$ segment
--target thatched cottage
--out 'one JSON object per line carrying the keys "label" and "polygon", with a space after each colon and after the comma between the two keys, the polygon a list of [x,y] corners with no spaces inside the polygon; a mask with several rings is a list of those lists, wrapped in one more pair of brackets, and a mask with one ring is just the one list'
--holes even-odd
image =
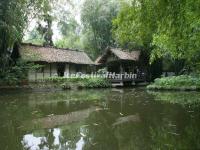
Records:
{"label": "thatched cottage", "polygon": [[[141,51],[135,51],[129,52],[129,51],[117,48],[108,48],[105,53],[96,60],[95,62],[98,66],[98,68],[107,68],[105,69],[109,72],[121,73],[119,74],[128,73],[136,74],[138,75],[138,79],[145,80],[145,76],[147,71],[146,63]],[[126,81],[126,79],[121,79],[124,81]]]}
{"label": "thatched cottage", "polygon": [[52,47],[46,47],[30,44],[22,44],[16,48],[15,47],[13,52],[15,56],[17,56],[23,60],[28,62],[32,62],[36,64],[42,65],[43,67],[35,71],[30,71],[28,77],[29,80],[33,80],[42,79],[50,77],[57,76],[63,77],[68,75],[70,74],[74,74],[79,72],[87,74],[87,73],[91,73],[91,69],[94,64],[95,66],[95,64],[84,51],[75,50],[69,49],[60,49]]}

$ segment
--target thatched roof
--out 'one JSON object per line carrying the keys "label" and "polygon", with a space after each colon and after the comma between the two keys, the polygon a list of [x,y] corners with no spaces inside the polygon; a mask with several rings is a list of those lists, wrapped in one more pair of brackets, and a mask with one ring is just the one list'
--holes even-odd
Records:
{"label": "thatched roof", "polygon": [[115,56],[120,60],[136,61],[139,61],[141,53],[141,51],[134,51],[130,52],[117,48],[113,49],[115,48],[110,48],[112,49],[108,49],[102,56],[98,57],[96,61],[94,62],[97,64],[101,64],[105,62],[109,56],[109,54],[113,54]]}
{"label": "thatched roof", "polygon": [[65,63],[84,64],[94,64],[94,63],[88,56],[84,51],[73,50],[69,49],[60,49],[52,47],[47,47],[39,46],[31,44],[22,44],[19,49],[19,53],[22,59],[26,61],[33,62],[39,62],[58,63]]}

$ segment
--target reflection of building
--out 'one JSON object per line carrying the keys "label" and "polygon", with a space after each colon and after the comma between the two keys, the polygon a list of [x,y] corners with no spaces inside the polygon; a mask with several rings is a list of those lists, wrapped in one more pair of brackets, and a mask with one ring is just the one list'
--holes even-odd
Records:
{"label": "reflection of building", "polygon": [[[79,149],[83,149],[83,147],[86,142],[87,141],[82,138],[85,138],[87,130],[85,129],[86,125],[83,125],[85,119],[89,118],[90,115],[96,113],[94,112],[99,112],[100,108],[96,107],[91,107],[89,108],[80,110],[61,115],[51,115],[46,117],[40,118],[39,118],[25,122],[24,123],[24,127],[26,127],[26,130],[31,131],[29,130],[34,131],[33,134],[28,134],[23,136],[23,140],[21,142],[24,148],[27,149],[33,150],[40,149],[69,149],[69,147],[75,149],[75,148]],[[69,139],[74,139],[72,140],[74,141],[70,140]]]}
{"label": "reflection of building", "polygon": [[41,79],[54,76],[65,76],[68,74],[73,74],[78,72],[85,73],[90,73],[93,65],[94,65],[93,61],[91,60],[85,52],[77,50],[65,49],[60,49],[52,47],[45,47],[29,44],[22,44],[22,45],[14,49],[12,56],[15,58],[18,57],[28,62],[33,62],[36,64],[42,65],[44,66],[40,69],[36,71],[29,72],[29,80],[34,80]]}
{"label": "reflection of building", "polygon": [[73,112],[71,112],[65,115],[56,115],[48,116],[46,117],[33,120],[31,124],[33,127],[37,127],[40,126],[38,127],[46,129],[50,128],[53,128],[58,126],[70,124],[71,123],[83,121],[84,119],[88,118],[90,114],[96,111],[102,110],[100,108],[96,107],[92,107],[90,108],[81,110]]}
{"label": "reflection of building", "polygon": [[[98,65],[98,68],[102,68],[106,67],[107,71],[110,72],[114,72],[119,74],[123,74],[128,73],[128,74],[132,73],[133,74],[137,74],[137,79],[134,80],[141,81],[139,80],[143,81],[145,80],[146,72],[146,68],[141,51],[131,51],[133,52],[124,51],[121,49],[115,49],[109,48],[105,53],[96,60],[96,64]],[[125,82],[129,82],[133,80],[134,79],[120,79],[120,81]],[[115,82],[120,82],[118,81],[112,81]]]}

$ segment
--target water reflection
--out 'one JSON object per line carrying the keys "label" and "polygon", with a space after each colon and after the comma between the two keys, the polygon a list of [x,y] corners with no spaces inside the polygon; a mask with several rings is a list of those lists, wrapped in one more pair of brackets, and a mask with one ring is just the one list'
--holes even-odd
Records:
{"label": "water reflection", "polygon": [[[40,149],[40,145],[42,145],[42,143],[46,142],[46,137],[36,137],[32,134],[27,134],[29,135],[25,135],[23,138],[22,144],[25,149],[36,150]],[[46,146],[44,149],[48,149]]]}
{"label": "water reflection", "polygon": [[197,107],[200,105],[200,93],[198,92],[154,92],[148,91],[149,94],[154,95],[154,98],[155,100],[167,103],[178,104],[183,106],[187,106],[186,107],[190,105],[190,106]]}
{"label": "water reflection", "polygon": [[99,111],[101,109],[96,107],[92,107],[90,108],[78,111],[67,113],[69,114],[63,115],[53,115],[53,114],[46,117],[35,119],[25,123],[28,128],[29,126],[29,130],[38,128],[43,129],[47,128],[47,129],[56,127],[57,126],[66,125],[74,122],[78,122],[82,121],[87,118],[88,118],[91,113],[95,111]]}
{"label": "water reflection", "polygon": [[199,93],[190,93],[184,92],[180,94],[169,92],[147,92],[143,89],[125,89],[123,90],[95,90],[82,91],[52,92],[29,92],[19,91],[5,92],[0,94],[0,117],[1,121],[0,126],[0,145],[1,149],[10,150],[36,150],[40,149],[45,150],[51,149],[76,150],[80,150],[84,149],[89,150],[116,150],[139,149],[143,150],[156,149],[200,149],[200,120]]}
{"label": "water reflection", "polygon": [[115,127],[116,126],[130,122],[136,122],[134,123],[139,122],[140,122],[140,119],[139,114],[135,114],[137,115],[130,115],[125,117],[121,117],[117,119],[115,123],[114,123],[111,125]]}

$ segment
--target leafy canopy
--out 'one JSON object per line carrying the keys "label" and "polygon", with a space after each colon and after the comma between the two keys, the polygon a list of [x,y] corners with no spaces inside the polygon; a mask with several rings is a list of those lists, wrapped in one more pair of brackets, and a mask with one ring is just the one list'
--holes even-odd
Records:
{"label": "leafy canopy", "polygon": [[185,59],[189,65],[196,65],[199,63],[200,53],[199,46],[200,48],[200,34],[199,30],[200,24],[200,13],[199,8],[200,4],[200,0],[175,0],[171,1],[161,0],[132,0],[131,4],[127,3],[123,3],[120,11],[117,17],[113,22],[113,34],[116,40],[123,46],[132,48],[133,47],[142,47],[148,50],[151,55],[151,62],[163,57],[168,56],[175,60],[178,59]]}
{"label": "leafy canopy", "polygon": [[92,49],[96,52],[96,56],[103,52],[104,49],[108,46],[110,46],[114,44],[114,43],[111,32],[112,26],[112,20],[117,14],[118,9],[117,2],[112,0],[103,0],[105,1],[99,0],[85,0],[85,1],[82,8],[81,15],[82,22],[84,26],[84,31],[86,36],[88,37],[86,43],[88,43],[88,47],[90,44],[91,46],[87,48]]}

